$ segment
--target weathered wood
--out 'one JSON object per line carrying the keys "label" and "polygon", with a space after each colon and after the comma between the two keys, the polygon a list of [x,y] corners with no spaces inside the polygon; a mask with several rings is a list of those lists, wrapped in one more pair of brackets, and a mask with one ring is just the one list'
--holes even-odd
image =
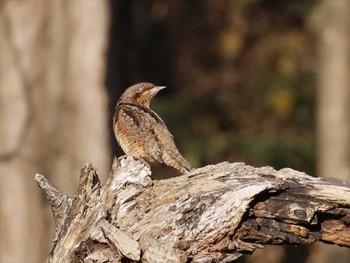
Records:
{"label": "weathered wood", "polygon": [[67,197],[47,182],[44,176],[38,174],[35,179],[44,190],[54,213],[56,225],[54,245],[49,257],[49,262],[60,262],[69,260],[74,262],[120,262],[124,259],[146,262],[210,262],[214,260],[222,262],[231,262],[246,253],[251,253],[264,244],[308,244],[319,241],[350,247],[350,183],[331,179],[315,178],[291,169],[284,169],[277,171],[270,167],[257,168],[241,163],[231,163],[225,162],[197,169],[187,175],[159,181],[150,179],[151,171],[147,164],[128,155],[114,161],[111,173],[107,182],[101,187],[96,170],[91,164],[83,166],[79,187],[75,197]]}

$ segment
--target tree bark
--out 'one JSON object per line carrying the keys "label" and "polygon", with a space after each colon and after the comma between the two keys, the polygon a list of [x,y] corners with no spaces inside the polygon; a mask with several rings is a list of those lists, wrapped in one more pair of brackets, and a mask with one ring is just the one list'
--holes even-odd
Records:
{"label": "tree bark", "polygon": [[114,161],[109,180],[102,187],[95,169],[91,164],[85,165],[81,172],[79,187],[74,197],[64,195],[47,181],[43,175],[37,174],[36,181],[45,192],[52,209],[56,226],[54,244],[48,262],[120,262],[124,260],[139,262],[230,262],[267,244],[290,244],[294,245],[307,244],[319,241],[350,247],[350,183],[332,179],[315,178],[288,168],[277,171],[270,167],[257,168],[241,163],[231,163],[225,162],[197,169],[187,175],[159,181],[150,179],[151,171],[148,165],[129,156],[124,156]]}

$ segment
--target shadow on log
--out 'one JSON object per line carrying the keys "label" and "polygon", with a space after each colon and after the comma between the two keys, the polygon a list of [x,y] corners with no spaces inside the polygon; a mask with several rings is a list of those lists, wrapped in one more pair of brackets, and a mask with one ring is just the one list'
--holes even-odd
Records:
{"label": "shadow on log", "polygon": [[53,262],[212,262],[230,262],[247,253],[251,253],[257,248],[262,248],[263,244],[291,245],[308,244],[319,241],[350,247],[350,183],[331,179],[315,178],[288,168],[277,171],[270,167],[257,168],[241,163],[231,163],[225,162],[197,169],[186,175],[164,180],[151,180],[151,169],[144,163],[128,155],[115,159],[108,182],[101,186],[96,170],[90,163],[82,168],[78,190],[74,198],[64,195],[47,181],[43,175],[36,174],[35,180],[44,191],[52,209],[55,221],[55,232],[53,246],[48,261]]}

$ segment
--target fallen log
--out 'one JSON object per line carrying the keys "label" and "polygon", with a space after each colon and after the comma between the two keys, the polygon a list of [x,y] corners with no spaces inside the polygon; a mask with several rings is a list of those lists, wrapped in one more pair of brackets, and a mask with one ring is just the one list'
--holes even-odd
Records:
{"label": "fallen log", "polygon": [[152,180],[150,167],[145,163],[130,156],[124,156],[114,160],[110,177],[104,185],[100,183],[96,169],[90,164],[85,164],[81,171],[79,186],[76,195],[72,197],[63,194],[42,175],[37,174],[35,180],[44,191],[53,213],[55,224],[53,247],[48,262],[120,262],[125,260],[135,262],[230,262],[267,244],[291,245],[310,244],[316,241],[350,247],[350,183],[332,179],[316,178],[288,168],[277,171],[271,167],[256,168],[242,163],[231,163],[225,162],[196,169],[188,174],[164,180]]}

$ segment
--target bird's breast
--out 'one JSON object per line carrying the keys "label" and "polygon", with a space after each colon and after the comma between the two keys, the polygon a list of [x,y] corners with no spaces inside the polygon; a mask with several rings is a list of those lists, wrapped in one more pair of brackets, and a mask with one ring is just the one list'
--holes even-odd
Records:
{"label": "bird's breast", "polygon": [[152,162],[155,160],[149,148],[149,145],[152,144],[152,132],[149,125],[149,121],[146,120],[147,116],[140,111],[134,109],[130,107],[121,107],[117,110],[116,114],[114,127],[115,135],[120,146],[126,155],[130,155],[136,157],[141,157],[147,161]]}

